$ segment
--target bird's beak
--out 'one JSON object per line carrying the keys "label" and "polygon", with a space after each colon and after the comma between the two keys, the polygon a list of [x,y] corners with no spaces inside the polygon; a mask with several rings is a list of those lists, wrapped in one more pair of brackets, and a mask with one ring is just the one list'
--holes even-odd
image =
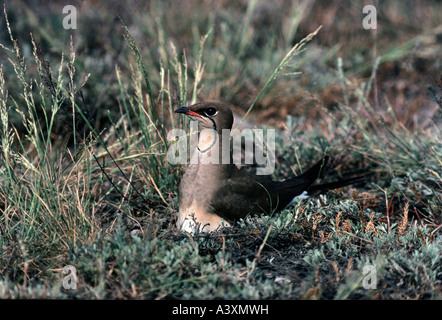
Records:
{"label": "bird's beak", "polygon": [[177,113],[181,113],[185,114],[189,116],[192,116],[201,117],[201,115],[193,111],[186,107],[181,107],[177,109],[173,112]]}

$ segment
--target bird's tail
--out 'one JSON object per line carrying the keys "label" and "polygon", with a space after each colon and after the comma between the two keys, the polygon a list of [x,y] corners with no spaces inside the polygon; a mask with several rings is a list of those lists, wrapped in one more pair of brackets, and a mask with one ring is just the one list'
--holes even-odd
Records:
{"label": "bird's tail", "polygon": [[325,156],[321,159],[314,165],[309,169],[303,173],[293,178],[293,180],[297,181],[301,181],[304,180],[307,184],[311,184],[317,179],[321,176],[322,176],[325,169],[329,160],[329,156]]}
{"label": "bird's tail", "polygon": [[325,193],[330,190],[339,188],[343,187],[364,181],[366,178],[366,176],[356,176],[358,177],[354,177],[340,180],[328,183],[321,184],[312,186],[307,189],[308,196],[312,197]]}

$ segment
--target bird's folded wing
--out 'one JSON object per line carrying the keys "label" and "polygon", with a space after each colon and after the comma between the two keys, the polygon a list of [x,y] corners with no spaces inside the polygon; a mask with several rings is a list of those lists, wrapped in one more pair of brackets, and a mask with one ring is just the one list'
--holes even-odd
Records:
{"label": "bird's folded wing", "polygon": [[[257,179],[255,176],[239,171],[231,177],[232,178],[225,180],[211,203],[212,210],[227,220],[236,220],[245,217],[250,214],[259,214],[268,209],[269,209],[269,193],[261,182],[262,180],[266,181],[268,179]],[[268,180],[271,181],[270,177]]]}

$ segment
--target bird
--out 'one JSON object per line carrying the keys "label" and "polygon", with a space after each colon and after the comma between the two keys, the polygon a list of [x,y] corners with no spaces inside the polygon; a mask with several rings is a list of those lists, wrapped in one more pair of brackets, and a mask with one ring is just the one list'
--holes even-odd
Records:
{"label": "bird", "polygon": [[[220,102],[200,102],[187,107],[180,107],[173,112],[187,115],[193,120],[198,121],[199,133],[198,144],[190,162],[178,186],[179,209],[177,223],[177,229],[188,233],[216,231],[223,227],[229,227],[236,221],[249,215],[278,212],[294,204],[297,199],[308,199],[324,193],[330,190],[347,186],[362,181],[364,177],[359,176],[322,184],[314,184],[316,180],[322,176],[329,161],[329,156],[325,156],[304,173],[282,181],[275,181],[268,175],[256,175],[240,169],[233,163],[230,145],[230,138],[229,134],[232,128],[234,119],[232,111],[228,105]],[[229,155],[230,161],[224,161],[223,154],[227,148]],[[204,157],[211,158],[212,161],[203,161]]]}

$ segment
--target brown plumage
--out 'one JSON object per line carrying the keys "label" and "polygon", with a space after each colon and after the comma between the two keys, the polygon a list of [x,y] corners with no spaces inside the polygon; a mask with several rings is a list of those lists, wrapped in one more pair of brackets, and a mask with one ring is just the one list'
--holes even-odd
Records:
{"label": "brown plumage", "polygon": [[[226,129],[231,130],[233,123],[233,116],[229,107],[223,103],[213,102],[211,103],[199,103],[192,106],[178,108],[175,112],[185,114],[198,121],[200,132],[198,148],[192,156],[199,157],[199,162],[191,161],[180,183],[179,190],[179,212],[177,225],[179,229],[192,233],[198,227],[200,231],[207,232],[216,230],[222,226],[228,226],[230,222],[243,218],[250,214],[257,214],[277,212],[293,204],[296,197],[304,199],[318,195],[332,189],[339,188],[362,180],[362,176],[319,185],[312,185],[323,171],[329,158],[325,157],[308,170],[302,174],[284,181],[274,181],[268,176],[253,175],[238,169],[232,161],[232,156],[228,147],[230,163],[222,164],[222,152],[223,140],[228,136],[221,130]],[[219,160],[217,164],[204,162],[203,157],[211,157]]]}

